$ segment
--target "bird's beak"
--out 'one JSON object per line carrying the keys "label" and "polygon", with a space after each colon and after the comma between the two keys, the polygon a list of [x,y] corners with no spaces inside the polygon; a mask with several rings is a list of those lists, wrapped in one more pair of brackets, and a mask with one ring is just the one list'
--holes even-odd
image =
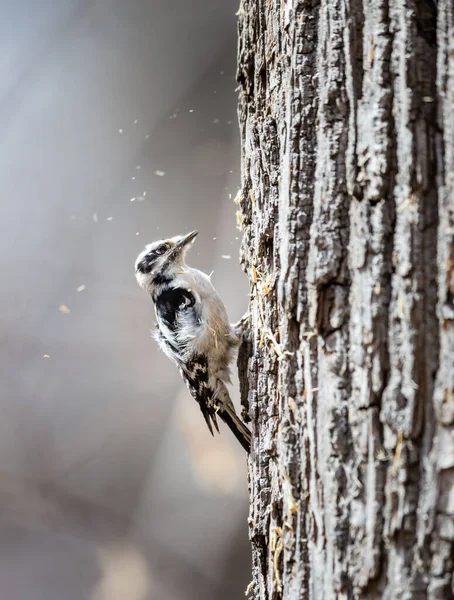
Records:
{"label": "bird's beak", "polygon": [[176,247],[177,249],[181,249],[192,242],[198,234],[198,231],[192,231],[177,242]]}

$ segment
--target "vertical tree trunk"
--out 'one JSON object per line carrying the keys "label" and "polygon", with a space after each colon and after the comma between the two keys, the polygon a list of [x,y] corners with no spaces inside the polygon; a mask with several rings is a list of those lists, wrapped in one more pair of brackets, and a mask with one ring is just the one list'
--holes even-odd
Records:
{"label": "vertical tree trunk", "polygon": [[243,180],[237,221],[243,229],[242,262],[250,280],[251,336],[241,349],[239,361],[243,400],[251,420],[254,439],[250,463],[250,534],[253,551],[253,580],[249,588],[250,597],[259,600],[282,598],[321,600],[338,598],[453,599],[454,529],[454,0],[428,0],[242,0],[239,11],[239,114],[242,139]]}

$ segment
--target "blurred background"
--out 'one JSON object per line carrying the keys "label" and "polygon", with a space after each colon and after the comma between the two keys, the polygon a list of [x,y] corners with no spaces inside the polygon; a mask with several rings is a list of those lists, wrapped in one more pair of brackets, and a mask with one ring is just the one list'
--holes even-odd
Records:
{"label": "blurred background", "polygon": [[0,0],[0,190],[0,262],[2,289],[0,297],[0,599],[5,600],[151,600],[240,599],[250,579],[245,455],[227,429],[213,439],[173,365],[158,351],[149,331],[155,321],[151,301],[135,283],[133,264],[137,253],[150,241],[196,229],[200,232],[190,254],[191,264],[213,275],[212,280],[225,301],[232,321],[238,320],[247,308],[247,284],[238,262],[239,242],[233,200],[240,183],[235,81],[237,0]]}

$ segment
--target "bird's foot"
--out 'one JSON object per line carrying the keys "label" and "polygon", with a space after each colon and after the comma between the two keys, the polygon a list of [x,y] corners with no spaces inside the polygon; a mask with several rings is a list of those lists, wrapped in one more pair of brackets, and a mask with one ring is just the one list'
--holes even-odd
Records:
{"label": "bird's foot", "polygon": [[239,337],[241,338],[245,332],[249,329],[250,329],[251,320],[251,316],[249,312],[246,312],[240,320],[236,323],[231,325],[232,328]]}

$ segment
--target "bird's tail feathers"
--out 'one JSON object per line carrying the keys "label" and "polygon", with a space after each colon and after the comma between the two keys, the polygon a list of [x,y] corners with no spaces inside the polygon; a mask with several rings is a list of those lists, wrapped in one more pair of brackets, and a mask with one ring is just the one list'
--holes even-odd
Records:
{"label": "bird's tail feathers", "polygon": [[250,452],[251,444],[251,434],[248,428],[241,420],[236,413],[232,403],[224,404],[223,410],[218,413],[226,425],[228,425],[234,435],[246,451],[248,453]]}

